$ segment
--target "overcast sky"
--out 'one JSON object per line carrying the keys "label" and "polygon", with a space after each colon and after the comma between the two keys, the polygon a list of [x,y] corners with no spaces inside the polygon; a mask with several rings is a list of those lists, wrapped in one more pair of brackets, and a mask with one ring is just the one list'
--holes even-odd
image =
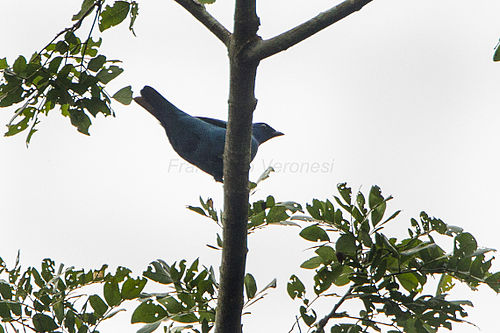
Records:
{"label": "overcast sky", "polygon": [[[262,185],[255,199],[272,194],[279,200],[293,200],[304,204],[315,198],[330,198],[339,182],[347,181],[354,190],[368,191],[374,183],[395,197],[388,210],[404,210],[390,231],[403,238],[411,216],[416,218],[421,210],[471,232],[482,246],[500,248],[499,193],[500,64],[492,62],[493,49],[500,35],[500,2],[493,0],[471,1],[459,0],[375,0],[365,8],[289,50],[262,62],[257,76],[255,121],[264,121],[286,134],[262,145],[252,165],[251,178],[255,180],[266,167],[273,164],[278,171]],[[102,264],[125,265],[139,275],[149,262],[160,257],[168,262],[199,257],[203,264],[218,266],[218,253],[204,246],[215,241],[217,226],[184,208],[198,203],[198,196],[211,197],[222,208],[222,186],[202,172],[195,172],[174,153],[159,123],[139,106],[114,104],[117,117],[93,119],[90,138],[79,133],[55,109],[41,123],[28,150],[25,146],[25,134],[0,139],[1,164],[0,219],[2,226],[1,257],[12,264],[19,248],[24,265],[37,265],[45,256],[75,267],[96,268]],[[177,106],[190,114],[221,118],[227,118],[228,78],[227,52],[221,43],[174,1],[142,0],[134,38],[124,26],[104,32],[103,52],[110,58],[122,59],[125,71],[109,88],[111,93],[131,83],[136,94],[145,83],[156,88]],[[277,277],[279,287],[253,308],[244,321],[246,332],[289,332],[299,308],[286,296],[286,281],[311,252],[303,251],[310,245],[297,238],[298,229],[270,228],[250,236],[247,270],[255,276],[260,287]],[[0,57],[7,56],[10,64],[20,54],[28,56],[45,45],[55,34],[70,24],[71,15],[79,10],[79,1],[2,0],[2,39]],[[266,38],[284,31],[338,2],[324,0],[260,1],[261,35]],[[455,299],[471,299],[475,305],[468,318],[486,332],[498,332],[498,297],[486,287],[475,293],[459,287]],[[208,9],[231,30],[232,1],[220,1]],[[112,331],[133,332],[140,327],[127,325],[130,313],[121,315],[123,323],[102,327]],[[7,124],[13,110],[0,110],[0,123]],[[454,325],[454,332],[476,332],[475,327]],[[323,167],[313,171],[315,162]],[[500,270],[497,261],[492,270]]]}

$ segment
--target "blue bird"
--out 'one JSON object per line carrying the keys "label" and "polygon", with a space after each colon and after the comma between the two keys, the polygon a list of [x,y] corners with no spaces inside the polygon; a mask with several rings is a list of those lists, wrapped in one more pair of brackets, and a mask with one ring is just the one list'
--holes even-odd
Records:
{"label": "blue bird", "polygon": [[[223,156],[227,123],[225,121],[211,118],[201,117],[194,117],[180,110],[166,99],[154,89],[146,85],[141,91],[141,96],[133,98],[136,102],[154,116],[161,123],[174,150],[185,160],[207,173],[213,176],[216,181],[223,182]],[[259,145],[274,137],[283,135],[283,133],[275,130],[266,123],[254,123],[252,127],[251,160],[253,160],[257,152]]]}

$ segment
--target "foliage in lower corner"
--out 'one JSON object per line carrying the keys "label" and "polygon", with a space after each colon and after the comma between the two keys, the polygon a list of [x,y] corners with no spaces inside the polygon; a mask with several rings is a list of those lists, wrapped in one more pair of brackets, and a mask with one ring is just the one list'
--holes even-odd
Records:
{"label": "foliage in lower corner", "polygon": [[[360,192],[354,198],[345,183],[338,186],[339,196],[334,196],[335,205],[329,200],[315,200],[306,206],[310,216],[296,216],[295,219],[314,223],[300,231],[300,237],[316,244],[313,256],[301,264],[302,269],[314,270],[312,289],[312,299],[305,285],[296,275],[292,275],[287,286],[289,296],[301,302],[299,313],[303,322],[313,332],[325,332],[328,326],[331,332],[380,332],[385,325],[392,332],[436,332],[441,328],[452,329],[452,324],[465,322],[466,306],[473,306],[470,301],[451,300],[448,294],[457,282],[463,282],[473,289],[482,284],[488,285],[496,292],[500,292],[500,272],[494,273],[490,272],[493,257],[487,255],[494,249],[478,247],[475,237],[459,228],[451,226],[422,212],[418,221],[411,219],[408,237],[403,239],[388,236],[382,232],[385,224],[396,219],[399,210],[385,219],[387,202],[393,197],[383,197],[379,187],[373,186],[367,198]],[[313,303],[319,298],[331,298],[331,307],[327,314],[319,316],[320,310],[313,307]],[[429,279],[436,276],[439,282],[434,293],[429,293]],[[346,303],[361,305],[357,314],[345,310]],[[447,253],[440,244],[451,241],[452,253]],[[294,325],[300,325],[298,320]]]}
{"label": "foliage in lower corner", "polygon": [[[65,268],[62,264],[58,266],[50,259],[44,259],[41,264],[41,268],[29,267],[23,270],[17,257],[15,267],[9,269],[5,263],[0,257],[0,314],[2,322],[0,332],[25,332],[29,331],[38,332],[65,332],[69,333],[82,332],[97,332],[97,326],[103,321],[111,318],[124,309],[119,308],[124,301],[137,298],[146,284],[146,279],[130,277],[131,270],[120,266],[114,274],[107,272],[107,265],[95,270],[77,270],[72,267]],[[89,288],[98,285],[102,285],[102,293],[87,295]]]}

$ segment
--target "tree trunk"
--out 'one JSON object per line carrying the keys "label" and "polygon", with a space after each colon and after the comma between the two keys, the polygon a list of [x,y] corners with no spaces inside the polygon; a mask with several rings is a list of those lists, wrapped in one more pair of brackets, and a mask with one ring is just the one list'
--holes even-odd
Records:
{"label": "tree trunk", "polygon": [[217,313],[216,318],[216,333],[236,333],[241,332],[241,318],[243,302],[243,286],[247,248],[248,201],[249,197],[248,176],[250,161],[250,149],[253,112],[257,103],[254,93],[255,81],[258,61],[242,61],[242,55],[246,47],[257,40],[257,33],[259,22],[255,12],[255,0],[236,0],[234,30],[229,46],[230,76],[229,111],[224,158],[224,205],[223,228],[223,243]]}

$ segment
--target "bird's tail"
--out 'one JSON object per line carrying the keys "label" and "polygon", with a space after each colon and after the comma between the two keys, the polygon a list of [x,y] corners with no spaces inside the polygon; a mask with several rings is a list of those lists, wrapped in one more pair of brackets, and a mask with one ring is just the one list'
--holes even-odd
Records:
{"label": "bird's tail", "polygon": [[141,96],[133,98],[136,102],[145,109],[161,122],[165,121],[166,115],[170,112],[182,112],[176,106],[171,103],[166,99],[158,92],[153,88],[149,86],[145,86],[140,92]]}

